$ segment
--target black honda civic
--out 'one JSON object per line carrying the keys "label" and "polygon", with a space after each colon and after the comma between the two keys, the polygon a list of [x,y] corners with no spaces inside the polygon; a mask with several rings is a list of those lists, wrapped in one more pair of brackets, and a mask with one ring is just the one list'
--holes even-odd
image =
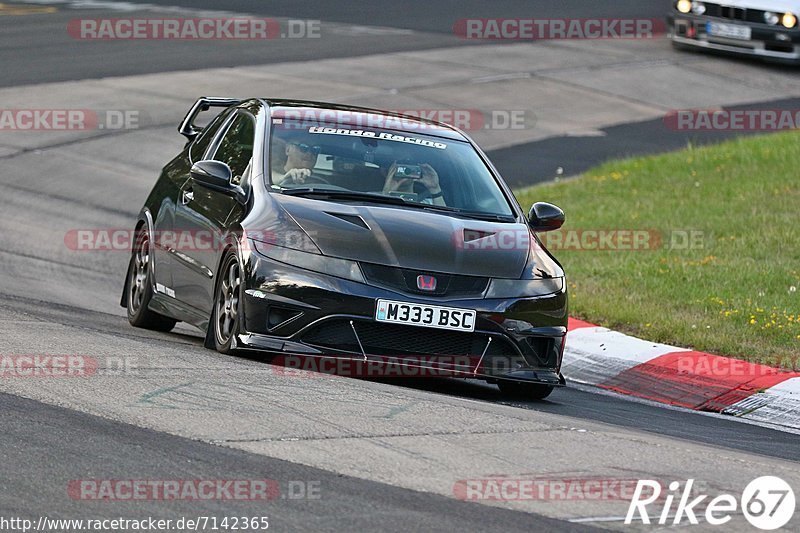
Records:
{"label": "black honda civic", "polygon": [[[535,203],[527,217],[489,159],[465,133],[445,124],[382,111],[316,102],[268,99],[200,98],[178,128],[189,142],[165,167],[140,212],[121,302],[133,326],[166,331],[182,320],[205,331],[205,346],[226,353],[252,349],[291,359],[348,363],[325,367],[378,376],[372,369],[400,368],[413,370],[402,375],[430,375],[480,379],[497,384],[504,393],[542,399],[565,382],[560,371],[567,329],[567,292],[563,270],[536,235],[562,226],[565,214],[553,204]],[[211,109],[219,112],[202,128],[199,124]]]}

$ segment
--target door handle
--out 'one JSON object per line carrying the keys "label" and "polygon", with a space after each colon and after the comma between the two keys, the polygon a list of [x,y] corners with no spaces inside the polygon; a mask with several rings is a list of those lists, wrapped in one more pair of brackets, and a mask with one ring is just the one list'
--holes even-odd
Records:
{"label": "door handle", "polygon": [[189,188],[182,191],[181,198],[181,203],[182,205],[186,205],[194,199],[193,189]]}

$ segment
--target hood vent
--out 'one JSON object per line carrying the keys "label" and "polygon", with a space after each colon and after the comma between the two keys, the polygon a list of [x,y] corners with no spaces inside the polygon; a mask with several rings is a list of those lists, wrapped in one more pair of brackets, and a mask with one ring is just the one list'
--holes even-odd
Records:
{"label": "hood vent", "polygon": [[495,232],[490,232],[478,230],[473,230],[464,228],[464,242],[470,242],[478,240],[495,235]]}
{"label": "hood vent", "polygon": [[369,230],[370,228],[366,223],[360,216],[348,214],[340,213],[325,212],[327,215],[332,216],[349,223],[360,227]]}

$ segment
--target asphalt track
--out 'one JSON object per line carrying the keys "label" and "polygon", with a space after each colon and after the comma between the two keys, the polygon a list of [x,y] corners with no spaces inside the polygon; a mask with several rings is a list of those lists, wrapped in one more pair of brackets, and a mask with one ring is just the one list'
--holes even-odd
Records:
{"label": "asphalt track", "polygon": [[[37,148],[5,156],[0,177],[0,265],[0,354],[47,353],[89,354],[99,359],[103,371],[83,380],[18,378],[0,380],[0,444],[6,455],[0,466],[0,516],[79,518],[267,514],[274,530],[379,530],[404,531],[583,530],[591,525],[618,528],[624,501],[605,508],[603,502],[462,502],[453,498],[453,483],[460,479],[493,475],[570,477],[697,477],[718,490],[736,491],[757,475],[778,474],[800,488],[797,470],[800,454],[798,435],[724,418],[652,405],[575,387],[557,391],[547,402],[510,402],[487,384],[441,380],[381,381],[285,377],[262,357],[224,357],[202,349],[199,334],[184,326],[167,335],[131,329],[116,304],[126,260],[124,254],[70,254],[58,240],[69,227],[128,227],[154,177],[153,171],[181,144],[177,136],[169,143],[162,127],[121,136],[35,144]],[[319,4],[228,2],[225,10],[274,16],[316,18],[342,25],[409,29],[415,37],[388,31],[354,37],[343,32],[325,42],[283,43],[268,50],[238,51],[234,61],[223,47],[149,43],[143,50],[126,43],[73,43],[59,33],[75,12],[62,9],[52,14],[15,16],[0,50],[4,86],[239,65],[259,65],[307,59],[345,57],[401,50],[462,46],[448,32],[453,18],[477,16],[526,16],[532,3],[510,1],[491,9],[483,2],[462,2],[445,8],[421,2],[384,3]],[[320,483],[321,499],[292,501],[282,498],[266,503],[209,501],[89,502],[71,499],[67,491],[69,480],[84,479],[275,479],[283,486],[293,480]],[[529,172],[531,151],[563,150],[542,163],[537,175],[543,178],[580,150],[576,171],[625,149],[643,153],[664,150],[665,144],[647,135],[660,129],[645,122],[611,127],[607,138],[556,137],[500,148],[492,156]],[[614,9],[589,2],[538,3],[545,16],[660,16],[662,2],[616,2]],[[111,367],[120,359],[133,363],[130,373],[115,373]],[[746,530],[743,518],[737,516],[730,530]],[[678,147],[686,138],[674,139],[666,148]]]}
{"label": "asphalt track", "polygon": [[[0,473],[4,480],[1,509],[3,516],[63,518],[140,518],[173,519],[177,516],[193,517],[212,516],[218,517],[269,516],[270,530],[287,531],[498,531],[520,532],[548,528],[570,531],[592,531],[591,527],[565,524],[554,519],[475,504],[343,476],[326,471],[156,432],[8,395],[0,395],[0,424],[3,428],[0,444],[5,451]],[[214,500],[182,502],[158,500],[125,502],[114,508],[108,502],[79,500],[69,497],[66,488],[74,479],[127,479],[133,470],[144,479],[160,479],[167,470],[174,479],[260,479],[289,480],[295,484],[281,483],[279,496],[260,502]],[[305,491],[315,495],[318,486],[320,499],[300,498]]]}
{"label": "asphalt track", "polygon": [[[608,160],[646,155],[682,149],[689,145],[699,146],[721,142],[743,135],[739,132],[723,131],[713,131],[698,133],[671,131],[664,127],[664,122],[661,118],[612,126],[602,129],[602,135],[582,137],[570,136],[559,136],[490,151],[490,155],[494,163],[514,188],[547,181],[562,174],[577,175]],[[800,105],[800,98],[790,98],[769,102],[770,109],[797,109]],[[749,105],[729,106],[735,110],[764,109],[763,102]]]}
{"label": "asphalt track", "polygon": [[[99,16],[132,12],[125,5],[182,6],[191,9],[275,17],[324,21],[321,30],[326,39],[304,39],[301,46],[296,41],[276,39],[265,44],[258,42],[233,48],[222,43],[139,42],[135,43],[83,42],[70,38],[63,30],[68,21],[78,17],[82,10],[69,9],[70,5],[91,6],[92,2],[66,1],[45,3],[61,10],[49,15],[44,23],[38,16],[15,16],[13,27],[4,28],[0,59],[3,71],[0,81],[1,86],[214,67],[268,64],[302,60],[357,56],[395,51],[417,50],[470,43],[453,35],[453,25],[458,19],[472,17],[496,17],[499,13],[508,17],[628,17],[661,16],[664,3],[658,0],[615,0],[613,4],[588,0],[572,0],[560,2],[527,2],[516,0],[489,3],[473,0],[462,2],[393,1],[311,2],[282,1],[259,2],[250,0],[226,1],[157,0],[152,2],[115,2],[119,7],[113,10],[91,10]],[[413,76],[414,72],[396,72],[375,75]],[[389,30],[413,30],[413,33]],[[94,2],[102,8],[103,2]]]}

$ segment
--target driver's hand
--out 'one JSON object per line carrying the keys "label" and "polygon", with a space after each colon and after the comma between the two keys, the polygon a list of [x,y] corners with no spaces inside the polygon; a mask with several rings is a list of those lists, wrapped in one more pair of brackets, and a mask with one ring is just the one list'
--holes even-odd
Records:
{"label": "driver's hand", "polygon": [[281,179],[280,185],[289,184],[301,184],[305,183],[306,179],[310,177],[311,173],[311,169],[301,168],[297,168],[287,171]]}
{"label": "driver's hand", "polygon": [[436,172],[433,167],[428,164],[421,164],[422,175],[421,182],[429,191],[433,192],[437,192],[441,191],[438,174]]}
{"label": "driver's hand", "polygon": [[396,178],[397,163],[395,161],[388,170],[383,192],[391,192],[400,191],[406,187],[412,181],[408,178]]}

